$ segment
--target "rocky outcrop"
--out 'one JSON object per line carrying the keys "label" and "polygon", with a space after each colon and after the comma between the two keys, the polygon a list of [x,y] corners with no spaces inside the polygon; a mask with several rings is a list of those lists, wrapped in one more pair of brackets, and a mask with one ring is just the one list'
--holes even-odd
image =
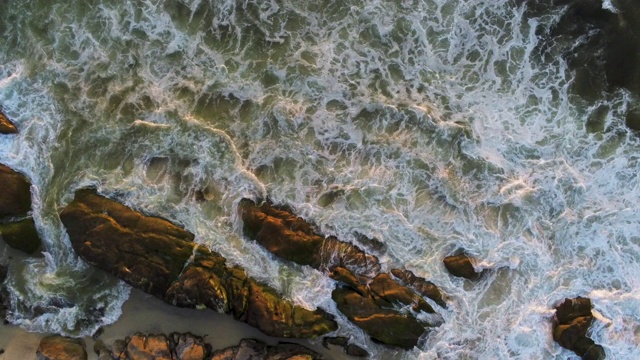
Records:
{"label": "rocky outcrop", "polygon": [[433,309],[426,301],[406,287],[400,285],[391,279],[388,274],[379,274],[367,285],[359,283],[357,279],[344,268],[339,268],[332,272],[331,277],[341,282],[342,286],[337,287],[332,293],[332,297],[338,308],[348,319],[366,332],[374,341],[407,349],[413,348],[430,325],[422,322],[416,318],[415,314],[421,311],[427,313],[435,313]]}
{"label": "rocky outcrop", "polygon": [[[364,330],[374,340],[385,344],[409,349],[415,346],[428,327],[433,325],[418,320],[416,315],[421,312],[433,314],[434,310],[423,298],[410,288],[401,284],[388,274],[379,272],[380,266],[376,257],[365,253],[362,249],[333,237],[325,237],[316,232],[315,227],[285,208],[274,206],[268,202],[258,205],[250,200],[244,199],[239,204],[238,211],[244,223],[243,230],[246,236],[255,240],[275,255],[301,265],[307,265],[325,272],[341,284],[332,292],[332,297],[340,311],[352,322]],[[403,279],[419,284],[417,278],[402,272]],[[438,298],[439,291],[437,288],[431,290],[431,296]],[[422,285],[428,287],[426,280]]]}
{"label": "rocky outcrop", "polygon": [[477,272],[474,267],[475,259],[461,252],[460,254],[448,256],[444,258],[443,262],[446,269],[453,275],[457,277],[465,278],[471,280],[477,280],[482,276],[482,272]]}
{"label": "rocky outcrop", "polygon": [[188,333],[173,333],[168,336],[161,334],[145,334],[137,333],[132,336],[128,337],[123,340],[117,340],[110,348],[100,341],[94,346],[94,350],[98,356],[99,360],[181,360],[209,360],[212,351],[210,345],[204,342],[204,338]]}
{"label": "rocky outcrop", "polygon": [[86,261],[114,275],[135,287],[175,305],[185,307],[207,307],[216,311],[233,314],[235,318],[256,327],[268,335],[279,337],[308,338],[324,334],[336,329],[337,325],[328,314],[321,310],[310,311],[281,299],[273,289],[248,277],[242,268],[227,266],[224,257],[192,242],[194,235],[164,219],[144,215],[118,203],[96,194],[92,189],[78,190],[74,200],[61,212],[60,217],[67,230],[74,250]]}
{"label": "rocky outcrop", "polygon": [[0,134],[14,134],[18,132],[17,129],[13,123],[6,117],[4,113],[0,110]]}
{"label": "rocky outcrop", "polygon": [[240,345],[213,352],[210,360],[243,360],[247,359],[274,360],[320,360],[324,359],[321,355],[298,344],[284,343],[280,343],[275,346],[269,346],[259,341],[250,339],[241,340]]}
{"label": "rocky outcrop", "polygon": [[0,237],[10,246],[30,254],[37,252],[41,247],[41,241],[37,232],[34,221],[29,214],[31,210],[31,193],[30,189],[31,185],[28,179],[23,175],[15,171],[4,165],[0,164],[0,186],[3,190],[2,196],[0,196]]}
{"label": "rocky outcrop", "polygon": [[250,199],[242,199],[238,206],[238,210],[243,221],[243,231],[246,236],[256,241],[272,253],[283,259],[318,269],[330,271],[337,267],[343,267],[348,269],[356,275],[370,276],[374,275],[380,271],[380,266],[376,257],[368,254],[357,246],[339,240],[333,236],[325,237],[319,234],[313,225],[298,217],[288,210],[274,206],[270,203],[266,202],[259,206]]}
{"label": "rocky outcrop", "polygon": [[432,299],[435,303],[444,308],[446,308],[445,296],[437,286],[424,278],[418,277],[412,272],[408,270],[398,269],[392,269],[391,273],[406,285],[409,286],[422,296]]}
{"label": "rocky outcrop", "polygon": [[586,336],[588,330],[593,320],[591,299],[578,297],[572,299],[566,298],[556,309],[556,313],[553,319],[552,326],[554,340],[561,346],[573,351],[583,359],[588,360],[600,360],[605,359],[605,353],[602,347]]}
{"label": "rocky outcrop", "polygon": [[56,335],[43,338],[40,343],[36,354],[38,360],[87,360],[87,354],[84,341],[80,339],[75,339]]}

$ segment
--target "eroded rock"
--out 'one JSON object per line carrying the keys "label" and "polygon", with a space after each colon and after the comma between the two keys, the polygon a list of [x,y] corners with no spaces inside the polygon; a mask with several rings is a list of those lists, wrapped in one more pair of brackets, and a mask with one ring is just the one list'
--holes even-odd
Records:
{"label": "eroded rock", "polygon": [[75,339],[56,335],[43,338],[40,343],[36,354],[38,360],[87,360],[87,354],[84,341],[81,339]]}
{"label": "eroded rock", "polygon": [[445,257],[443,261],[446,268],[453,276],[465,278],[471,280],[476,280],[480,278],[483,272],[477,272],[474,267],[475,260],[471,257],[463,253],[459,254]]}
{"label": "eroded rock", "polygon": [[267,202],[259,206],[250,199],[242,199],[239,205],[238,209],[244,224],[243,230],[245,235],[251,239],[255,240],[269,251],[283,259],[318,269],[326,269],[330,271],[337,267],[343,267],[348,269],[356,275],[372,276],[380,272],[380,266],[376,257],[368,254],[357,246],[339,240],[334,236],[325,237],[317,233],[314,226],[286,209],[276,207]]}
{"label": "eroded rock", "polygon": [[573,351],[583,359],[588,360],[600,360],[605,359],[605,353],[602,346],[595,344],[586,334],[593,320],[592,311],[591,313],[592,305],[590,299],[586,298],[578,297],[572,299],[566,298],[556,309],[556,313],[552,322],[553,336],[554,340],[561,346]]}
{"label": "eroded rock", "polygon": [[67,230],[74,250],[86,261],[124,280],[133,286],[158,297],[174,305],[194,308],[203,306],[219,312],[233,314],[235,318],[256,327],[268,335],[279,337],[310,338],[335,330],[337,325],[330,315],[321,310],[310,311],[284,300],[271,288],[252,279],[240,267],[227,267],[224,257],[204,247],[193,243],[193,234],[161,218],[146,216],[116,202],[96,194],[94,190],[78,190],[74,200],[62,212],[60,217]]}
{"label": "eroded rock", "polygon": [[333,345],[341,347],[346,354],[355,357],[369,357],[369,353],[364,349],[357,345],[350,343],[348,338],[339,336],[337,337],[324,337],[322,343],[325,348],[329,348],[329,345]]}
{"label": "eroded rock", "polygon": [[408,285],[421,295],[432,299],[435,303],[444,308],[447,307],[444,294],[442,292],[435,284],[423,278],[417,276],[412,272],[408,270],[398,269],[392,269],[391,273],[406,285]]}
{"label": "eroded rock", "polygon": [[349,271],[338,267],[330,276],[335,279],[347,279],[343,287],[338,287],[332,292],[332,297],[340,311],[346,315],[348,319],[366,332],[374,340],[386,344],[401,347],[405,349],[410,349],[417,345],[418,341],[430,324],[421,322],[413,314],[419,312],[434,313],[433,308],[423,299],[408,288],[397,283],[387,274],[379,274],[368,284],[354,283],[355,276],[344,273]]}

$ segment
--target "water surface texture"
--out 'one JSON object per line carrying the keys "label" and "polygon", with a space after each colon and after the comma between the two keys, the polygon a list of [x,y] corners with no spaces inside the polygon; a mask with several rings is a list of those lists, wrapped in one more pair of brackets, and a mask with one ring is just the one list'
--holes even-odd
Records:
{"label": "water surface texture", "polygon": [[[32,1],[0,0],[0,105],[21,131],[17,137],[0,137],[0,161],[32,178],[35,222],[45,242],[46,256],[11,268],[9,283],[12,299],[9,320],[29,330],[83,336],[117,320],[129,287],[87,266],[75,256],[57,214],[79,187],[94,186],[103,194],[146,213],[165,217],[196,234],[197,239],[302,306],[323,308],[337,315],[341,335],[351,335],[377,358],[412,359],[570,359],[574,354],[559,347],[551,338],[552,307],[566,297],[591,297],[596,314],[591,337],[604,347],[610,359],[640,359],[640,143],[636,135],[625,128],[621,114],[634,105],[631,94],[621,90],[590,103],[570,94],[572,74],[559,54],[572,44],[540,38],[557,21],[561,11],[527,17],[523,1],[441,0],[313,0]],[[280,261],[243,236],[235,209],[240,198],[260,199],[268,195],[274,202],[286,204],[330,234],[368,249],[356,234],[377,238],[387,246],[379,253],[384,271],[403,266],[440,286],[450,297],[449,309],[439,309],[445,323],[427,334],[419,348],[404,353],[375,344],[338,312],[330,296],[335,283],[317,270]],[[441,259],[461,247],[480,260],[480,267],[493,270],[476,284],[448,275]],[[585,125],[596,112],[602,120],[602,129],[591,129]]]}

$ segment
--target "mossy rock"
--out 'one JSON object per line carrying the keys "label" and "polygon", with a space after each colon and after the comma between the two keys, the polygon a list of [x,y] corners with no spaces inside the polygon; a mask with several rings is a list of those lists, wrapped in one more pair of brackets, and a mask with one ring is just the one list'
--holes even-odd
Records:
{"label": "mossy rock", "polygon": [[32,218],[27,218],[19,221],[5,224],[0,224],[0,236],[9,246],[27,253],[32,254],[38,251],[42,245],[41,241]]}

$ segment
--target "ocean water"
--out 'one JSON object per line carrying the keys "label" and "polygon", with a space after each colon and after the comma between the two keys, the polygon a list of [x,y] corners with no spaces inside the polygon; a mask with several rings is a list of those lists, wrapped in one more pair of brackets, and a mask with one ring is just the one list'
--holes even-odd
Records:
{"label": "ocean water", "polygon": [[[559,347],[551,338],[552,308],[566,297],[584,296],[592,298],[596,317],[590,335],[612,359],[640,359],[640,220],[640,139],[624,127],[623,113],[637,104],[633,95],[619,89],[591,103],[571,94],[572,75],[561,55],[575,40],[540,38],[562,15],[560,9],[530,17],[523,1],[397,0],[342,1],[260,0],[32,1],[0,0],[0,105],[21,131],[18,136],[0,137],[0,161],[28,175],[33,183],[34,218],[45,243],[44,257],[11,266],[9,286],[12,295],[9,321],[29,330],[83,336],[117,320],[129,287],[90,268],[75,256],[57,214],[73,197],[75,189],[88,186],[135,209],[172,220],[195,234],[197,239],[302,306],[323,308],[337,315],[341,335],[349,335],[379,359],[573,359],[576,355]],[[384,271],[402,266],[440,286],[450,299],[448,309],[437,308],[445,323],[426,334],[419,347],[405,353],[376,345],[338,312],[330,297],[334,282],[318,271],[279,261],[243,236],[235,209],[240,198],[265,198],[287,205],[327,233],[370,250],[357,234],[378,238],[386,247],[372,252],[380,257]],[[490,274],[475,284],[449,276],[442,264],[442,258],[460,248],[468,250]],[[616,1],[604,1],[603,6],[614,11]]]}

